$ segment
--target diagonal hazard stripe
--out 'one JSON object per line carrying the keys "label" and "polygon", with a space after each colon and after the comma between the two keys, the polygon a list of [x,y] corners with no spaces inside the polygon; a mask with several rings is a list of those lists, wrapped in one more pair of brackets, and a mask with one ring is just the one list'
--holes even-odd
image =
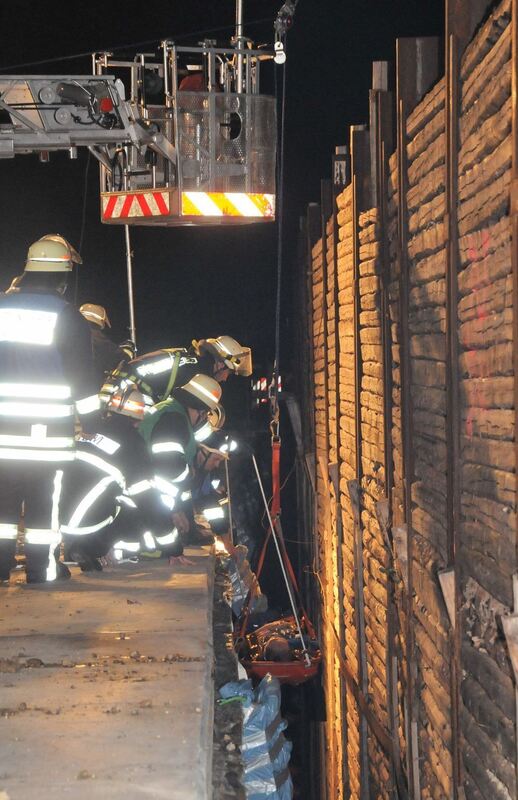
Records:
{"label": "diagonal hazard stripe", "polygon": [[195,210],[193,214],[207,216],[223,216],[223,212],[222,210],[213,199],[213,195],[203,192],[184,192],[181,198],[187,197]]}
{"label": "diagonal hazard stripe", "polygon": [[128,218],[135,217],[168,216],[170,212],[170,200],[168,191],[152,191],[147,192],[139,192],[115,193],[104,195],[102,199],[103,208],[102,215],[103,220]]}
{"label": "diagonal hazard stripe", "polygon": [[153,192],[153,197],[157,205],[160,214],[165,215],[169,214],[169,196],[167,193]]}
{"label": "diagonal hazard stripe", "polygon": [[142,211],[143,216],[147,217],[152,216],[152,212],[144,195],[142,194],[137,194],[135,197]]}
{"label": "diagonal hazard stripe", "polygon": [[258,216],[263,216],[262,210],[256,202],[254,202],[254,195],[248,195],[245,193],[226,193],[224,196],[234,209],[233,215],[238,216],[245,216],[249,217]]}
{"label": "diagonal hazard stripe", "polygon": [[117,195],[113,195],[109,197],[109,198],[105,206],[103,214],[103,219],[111,219],[117,200]]}
{"label": "diagonal hazard stripe", "polygon": [[262,215],[266,217],[270,217],[274,216],[275,210],[275,195],[269,194],[249,194],[248,196],[253,203],[258,207]]}
{"label": "diagonal hazard stripe", "polygon": [[232,217],[243,216],[243,214],[238,205],[234,200],[234,196],[231,194],[223,194],[219,193],[210,195],[211,199],[221,208],[223,215]]}
{"label": "diagonal hazard stripe", "polygon": [[125,218],[129,216],[130,209],[133,203],[134,195],[129,193],[125,198],[121,209],[119,215],[120,218]]}
{"label": "diagonal hazard stripe", "polygon": [[182,215],[187,216],[201,216],[201,211],[194,204],[187,195],[186,193],[182,193]]}

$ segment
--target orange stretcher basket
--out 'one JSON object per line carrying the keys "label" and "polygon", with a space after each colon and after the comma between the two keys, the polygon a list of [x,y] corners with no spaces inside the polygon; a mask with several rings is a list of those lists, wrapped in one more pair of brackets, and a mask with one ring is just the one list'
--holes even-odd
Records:
{"label": "orange stretcher basket", "polygon": [[[297,644],[291,651],[293,659],[289,661],[271,661],[253,657],[255,653],[260,653],[260,645],[261,629],[246,635],[242,643],[240,660],[249,677],[259,681],[268,674],[277,678],[280,682],[295,685],[301,684],[317,676],[319,672],[322,656],[313,628],[306,616],[302,614],[301,623],[305,637],[306,651],[301,650],[299,638]],[[294,625],[294,617],[286,617],[281,620],[287,625]],[[262,628],[272,628],[271,623]]]}
{"label": "orange stretcher basket", "polygon": [[[281,544],[282,557],[300,608],[300,628],[302,632],[306,649],[303,649],[294,616],[286,616],[272,623],[268,623],[255,631],[246,634],[253,595],[251,591],[245,602],[237,628],[234,640],[239,659],[250,678],[260,681],[267,673],[277,678],[282,683],[298,685],[316,677],[319,673],[322,655],[314,628],[302,604],[302,600],[294,572],[285,545],[280,525],[276,525],[276,532]],[[286,661],[265,660],[262,655],[266,634],[282,633],[283,627],[292,655],[292,660]],[[266,548],[272,532],[270,531],[265,540],[259,560],[256,577],[259,579],[264,563]]]}

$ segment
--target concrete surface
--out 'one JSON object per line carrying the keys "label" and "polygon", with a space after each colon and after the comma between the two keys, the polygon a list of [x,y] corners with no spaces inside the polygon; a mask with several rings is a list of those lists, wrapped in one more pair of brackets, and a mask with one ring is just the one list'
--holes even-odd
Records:
{"label": "concrete surface", "polygon": [[186,552],[195,565],[173,568],[161,561],[128,564],[86,576],[75,570],[71,581],[43,586],[12,585],[0,591],[0,798],[4,791],[10,799],[136,800],[142,798],[167,798],[171,800],[209,800],[211,793],[213,690],[212,604],[213,558],[200,547]]}

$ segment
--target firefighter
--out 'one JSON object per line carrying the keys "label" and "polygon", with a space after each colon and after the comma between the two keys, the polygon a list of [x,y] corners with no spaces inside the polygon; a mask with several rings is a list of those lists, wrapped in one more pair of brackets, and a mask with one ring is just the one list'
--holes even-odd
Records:
{"label": "firefighter", "polygon": [[252,362],[251,349],[241,345],[230,336],[223,335],[216,338],[193,340],[192,349],[199,359],[201,365],[208,363],[211,368],[211,375],[220,383],[226,381],[231,374],[248,377],[252,374]]}
{"label": "firefighter", "polygon": [[251,349],[241,345],[230,336],[221,336],[216,339],[193,340],[191,348],[166,348],[140,356],[112,373],[103,387],[101,394],[106,402],[110,394],[115,391],[122,381],[130,381],[136,384],[140,390],[157,402],[167,399],[172,393],[174,388],[186,383],[194,374],[203,373],[211,376],[220,383],[226,380],[230,374],[249,376],[252,371]]}
{"label": "firefighter", "polygon": [[89,417],[100,407],[94,375],[88,326],[77,310],[62,298],[74,264],[82,263],[80,256],[64,238],[58,235],[46,235],[30,246],[24,272],[17,284],[17,291],[0,295],[0,580],[6,582],[14,565],[19,519],[24,506],[26,577],[28,583],[39,583],[56,579],[60,567],[53,555],[60,542],[58,507],[64,470],[75,457],[75,415],[87,430]]}
{"label": "firefighter", "polygon": [[195,429],[203,425],[209,412],[217,409],[221,395],[221,386],[212,378],[203,374],[196,374],[182,386],[174,390],[172,397],[156,405],[154,413],[149,415],[142,423],[140,429],[152,454],[154,478],[157,488],[174,494],[176,501],[173,517],[176,526],[184,541],[193,544],[209,544],[208,537],[197,535],[192,508],[191,487],[198,451],[198,444],[195,437]]}
{"label": "firefighter", "polygon": [[213,533],[219,536],[225,536],[231,534],[230,527],[229,498],[227,492],[226,469],[221,469],[237,446],[236,442],[230,437],[221,431],[214,431],[210,441],[212,446],[199,445],[198,468],[195,478],[193,492],[193,502],[195,511],[205,519]]}
{"label": "firefighter", "polygon": [[135,348],[133,342],[128,340],[119,345],[115,344],[105,331],[106,327],[112,328],[106,310],[103,306],[90,303],[85,303],[78,309],[87,321],[90,329],[94,365],[99,381],[99,387],[103,384],[108,374],[123,362],[131,360],[135,355]]}
{"label": "firefighter", "polygon": [[64,499],[61,507],[62,531],[65,541],[66,559],[78,562],[83,570],[100,569],[98,559],[107,554],[112,547],[137,553],[142,545],[149,550],[159,549],[164,554],[176,556],[182,554],[182,546],[172,521],[176,492],[154,486],[152,463],[146,443],[138,431],[138,426],[150,409],[142,394],[130,385],[119,393],[112,396],[96,435],[82,438],[78,442],[76,460],[65,481]]}

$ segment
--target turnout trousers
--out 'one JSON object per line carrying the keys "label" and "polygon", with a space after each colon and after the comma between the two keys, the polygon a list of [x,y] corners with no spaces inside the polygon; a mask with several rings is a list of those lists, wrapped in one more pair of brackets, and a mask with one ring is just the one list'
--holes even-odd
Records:
{"label": "turnout trousers", "polygon": [[0,580],[8,580],[10,571],[15,565],[15,555],[20,519],[23,511],[23,523],[25,531],[24,546],[26,561],[26,574],[28,582],[39,582],[56,579],[56,562],[54,554],[60,540],[58,511],[63,473],[60,464],[22,461],[0,461]]}
{"label": "turnout trousers", "polygon": [[84,536],[79,536],[74,543],[71,536],[65,535],[65,541],[70,544],[70,553],[79,548],[89,559],[96,559],[106,555],[113,546],[137,554],[143,550],[160,550],[164,556],[173,556],[182,555],[183,547],[179,536],[171,521],[171,512],[161,508],[157,502],[157,507],[153,509],[147,508],[145,512],[122,505],[119,513],[113,522],[101,531]]}

